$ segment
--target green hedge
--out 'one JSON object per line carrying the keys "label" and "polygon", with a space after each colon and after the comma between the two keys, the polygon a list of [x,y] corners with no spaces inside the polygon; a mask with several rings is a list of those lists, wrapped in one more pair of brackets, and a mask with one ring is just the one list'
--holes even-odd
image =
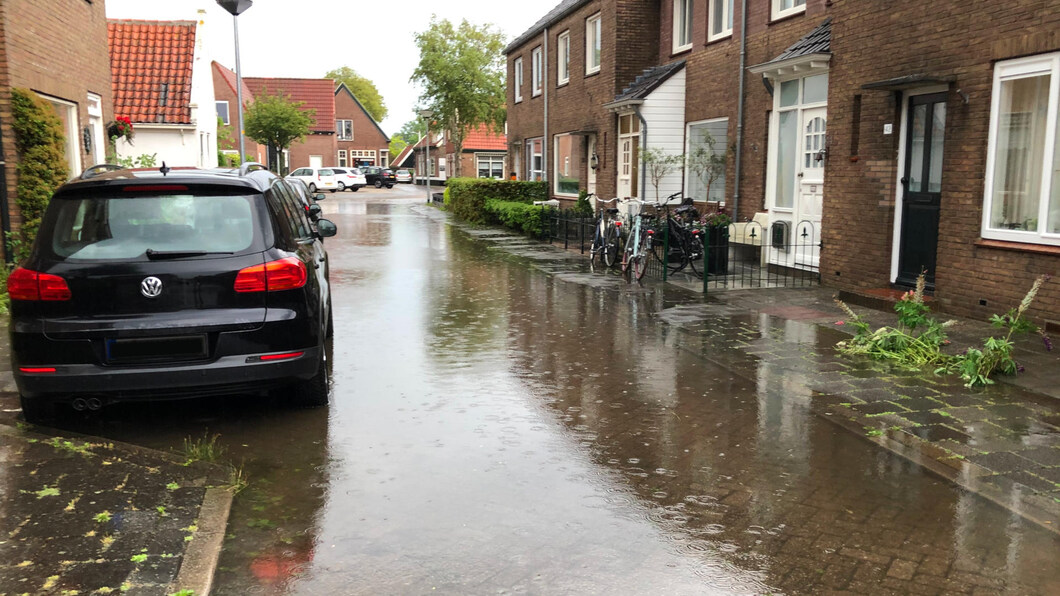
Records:
{"label": "green hedge", "polygon": [[484,204],[485,223],[499,223],[509,228],[535,236],[541,236],[545,229],[549,207],[514,201],[503,201],[495,199],[487,199]]}
{"label": "green hedge", "polygon": [[448,207],[457,217],[472,223],[487,223],[488,219],[485,212],[485,202],[491,199],[501,201],[527,204],[548,199],[548,183],[467,178],[456,178],[447,181]]}
{"label": "green hedge", "polygon": [[16,202],[20,211],[22,222],[19,236],[7,239],[9,248],[14,248],[15,258],[21,260],[27,256],[40,224],[40,219],[54,191],[66,181],[68,172],[62,123],[51,106],[33,92],[25,89],[12,89],[11,95],[12,109],[12,123],[15,135],[15,143],[18,154]]}

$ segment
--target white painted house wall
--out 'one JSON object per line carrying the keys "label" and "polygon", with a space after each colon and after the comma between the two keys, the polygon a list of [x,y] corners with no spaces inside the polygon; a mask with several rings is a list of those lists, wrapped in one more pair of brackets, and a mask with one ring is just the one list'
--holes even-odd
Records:
{"label": "white painted house wall", "polygon": [[[647,125],[647,147],[661,150],[670,155],[681,155],[684,149],[685,113],[685,69],[681,68],[645,98],[640,111]],[[678,167],[661,181],[658,188],[658,198],[661,200],[683,188],[682,168]],[[649,174],[645,174],[644,200],[655,201],[656,191]]]}
{"label": "white painted house wall", "polygon": [[116,150],[119,157],[137,158],[142,155],[155,155],[158,167],[164,161],[168,167],[188,166],[212,168],[218,166],[217,120],[214,99],[213,76],[205,29],[205,11],[200,10],[198,15],[192,75],[190,106],[191,124],[177,124],[133,123],[135,134],[132,145],[123,139],[118,141]]}

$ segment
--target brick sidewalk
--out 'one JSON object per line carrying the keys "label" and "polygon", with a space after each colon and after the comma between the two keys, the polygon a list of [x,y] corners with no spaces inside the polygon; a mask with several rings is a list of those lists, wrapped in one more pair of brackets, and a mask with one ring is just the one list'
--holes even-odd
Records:
{"label": "brick sidewalk", "polygon": [[90,438],[72,438],[39,434],[22,426],[0,426],[0,594],[168,594],[187,587],[202,595],[208,590],[225,526],[231,495],[227,490],[209,487],[224,483],[224,475],[216,466],[201,464],[185,465],[164,453]]}

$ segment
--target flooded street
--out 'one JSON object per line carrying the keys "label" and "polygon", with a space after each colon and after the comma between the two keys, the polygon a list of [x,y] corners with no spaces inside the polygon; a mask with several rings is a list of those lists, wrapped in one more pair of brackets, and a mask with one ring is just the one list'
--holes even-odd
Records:
{"label": "flooded street", "polygon": [[[335,312],[332,407],[325,410],[293,410],[278,403],[242,398],[115,408],[106,418],[77,422],[73,430],[167,450],[179,448],[184,438],[218,435],[228,461],[243,468],[250,485],[235,498],[214,594],[718,594],[815,593],[841,589],[861,593],[1060,593],[1058,536],[937,477],[813,413],[810,394],[795,389],[784,373],[766,364],[688,348],[676,331],[652,315],[681,299],[659,285],[633,289],[601,277],[584,284],[578,276],[554,276],[455,227],[399,187],[409,201],[373,204],[334,194],[321,205],[340,233],[328,241]],[[814,343],[813,329],[782,329],[794,341]],[[748,323],[773,333],[766,316]]]}

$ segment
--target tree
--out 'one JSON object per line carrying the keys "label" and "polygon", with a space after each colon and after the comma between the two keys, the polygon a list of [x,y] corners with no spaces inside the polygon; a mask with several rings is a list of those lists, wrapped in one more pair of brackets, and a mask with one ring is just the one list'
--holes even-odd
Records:
{"label": "tree", "polygon": [[398,156],[409,144],[402,138],[398,136],[391,137],[389,148],[390,162],[395,161]]}
{"label": "tree", "polygon": [[409,144],[417,142],[422,136],[426,134],[426,124],[422,118],[416,118],[405,123],[399,131],[392,136],[393,139],[399,137]]}
{"label": "tree", "polygon": [[[279,95],[274,96],[264,95],[255,100],[246,110],[244,116],[244,127],[246,136],[259,143],[266,145],[270,150],[270,154],[278,154],[287,148],[294,142],[302,139],[309,131],[315,111],[311,109],[301,109],[305,102],[291,102],[288,97]],[[277,165],[278,160],[272,162]]]}
{"label": "tree", "polygon": [[684,162],[684,156],[679,154],[675,155],[668,154],[661,150],[656,148],[649,148],[641,154],[642,160],[646,166],[647,176],[655,188],[656,202],[659,202],[659,186],[663,179],[679,167]]}
{"label": "tree", "polygon": [[5,239],[5,256],[10,260],[13,255],[19,261],[27,257],[40,225],[41,217],[53,194],[67,179],[68,170],[63,125],[50,104],[35,93],[27,89],[16,88],[11,90],[11,109],[16,151],[18,155],[17,167],[16,200],[21,218],[20,230]]}
{"label": "tree", "polygon": [[[415,40],[420,52],[420,61],[410,80],[422,86],[423,90],[420,98],[434,113],[432,120],[439,122],[439,128],[447,131],[457,156],[462,152],[465,136],[473,127],[485,125],[497,132],[502,130],[505,117],[505,59],[503,54],[504,40],[502,34],[489,25],[478,27],[463,20],[457,28],[449,21],[432,16],[430,27],[425,31],[417,34]],[[456,177],[461,175],[461,159],[454,164]]]}
{"label": "tree", "polygon": [[351,67],[344,66],[339,68],[328,71],[324,76],[335,80],[336,84],[345,83],[356,98],[375,121],[379,122],[386,118],[388,110],[382,97],[375,85],[372,81],[358,74]]}

